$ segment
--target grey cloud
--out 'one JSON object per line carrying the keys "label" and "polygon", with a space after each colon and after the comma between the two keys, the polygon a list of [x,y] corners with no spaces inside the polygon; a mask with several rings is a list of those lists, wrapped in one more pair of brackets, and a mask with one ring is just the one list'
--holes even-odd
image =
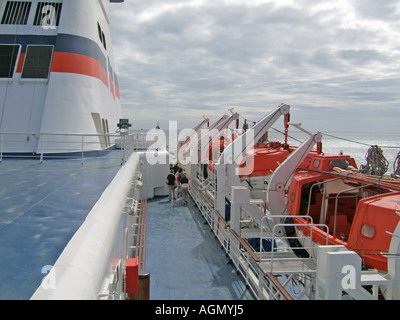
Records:
{"label": "grey cloud", "polygon": [[354,5],[359,13],[359,15],[368,18],[380,19],[387,20],[387,19],[394,20],[398,20],[400,16],[400,9],[398,0],[379,0],[381,1],[373,0],[353,0]]}
{"label": "grey cloud", "polygon": [[[316,117],[322,107],[325,115],[334,110],[343,110],[350,105],[356,110],[379,107],[379,101],[393,108],[400,107],[398,88],[399,80],[395,75],[399,70],[399,65],[393,62],[400,59],[399,51],[384,50],[386,44],[394,36],[381,34],[377,31],[339,28],[340,21],[334,11],[322,11],[312,14],[305,0],[302,7],[278,7],[268,3],[252,7],[245,2],[241,5],[222,5],[216,1],[197,7],[184,6],[171,10],[162,11],[150,19],[139,21],[139,14],[161,5],[185,2],[152,0],[154,1],[130,1],[112,8],[112,32],[124,110],[133,114],[143,107],[150,113],[148,125],[152,127],[156,116],[169,116],[183,121],[189,125],[198,123],[202,114],[216,117],[227,112],[227,107],[234,106],[250,119],[258,119],[276,105],[285,102],[305,110],[305,116]],[[371,64],[379,65],[375,78]],[[381,9],[379,15],[385,16],[385,11]],[[312,121],[313,125],[322,125],[317,121]],[[365,9],[358,14],[367,15]],[[141,121],[146,122],[146,115]]]}
{"label": "grey cloud", "polygon": [[382,63],[386,62],[386,57],[381,53],[375,50],[344,50],[337,52],[337,54],[340,58],[350,61],[355,64],[362,65],[375,61]]}

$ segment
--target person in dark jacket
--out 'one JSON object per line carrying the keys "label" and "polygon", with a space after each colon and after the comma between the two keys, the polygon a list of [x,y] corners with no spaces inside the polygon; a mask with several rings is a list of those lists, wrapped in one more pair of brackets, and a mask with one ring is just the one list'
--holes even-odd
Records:
{"label": "person in dark jacket", "polygon": [[166,181],[167,186],[168,184],[169,192],[169,200],[170,202],[173,198],[175,200],[176,198],[175,193],[176,183],[176,179],[174,174],[172,173],[175,171],[171,170],[169,175],[167,176]]}

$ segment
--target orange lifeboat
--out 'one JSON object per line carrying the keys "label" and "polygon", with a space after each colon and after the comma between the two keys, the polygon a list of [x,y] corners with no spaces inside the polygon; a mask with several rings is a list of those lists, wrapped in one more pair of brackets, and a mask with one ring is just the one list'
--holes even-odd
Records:
{"label": "orange lifeboat", "polygon": [[244,156],[239,167],[239,175],[241,179],[248,177],[255,177],[266,176],[271,175],[282,162],[286,160],[286,159],[294,149],[294,147],[289,147],[279,142],[269,142],[268,144],[255,146],[251,151]]}
{"label": "orange lifeboat", "polygon": [[207,151],[206,158],[207,156],[208,161],[207,165],[209,170],[214,173],[215,171],[215,163],[219,158],[226,146],[230,144],[231,140],[221,137],[221,138],[211,143]]}
{"label": "orange lifeboat", "polygon": [[[306,160],[307,165],[295,173],[288,192],[287,203],[287,210],[292,217],[294,223],[300,225],[295,228],[298,235],[310,236],[312,228],[312,243],[324,245],[343,245],[359,254],[366,266],[387,272],[387,258],[385,254],[389,249],[392,233],[399,222],[400,188],[396,184],[382,183],[377,178],[355,174],[351,171],[335,170],[335,166],[342,165],[356,167],[355,160],[345,155],[330,155],[310,153]],[[327,225],[326,227],[308,226],[303,224],[309,224],[309,221],[301,216],[311,216],[314,223]]]}

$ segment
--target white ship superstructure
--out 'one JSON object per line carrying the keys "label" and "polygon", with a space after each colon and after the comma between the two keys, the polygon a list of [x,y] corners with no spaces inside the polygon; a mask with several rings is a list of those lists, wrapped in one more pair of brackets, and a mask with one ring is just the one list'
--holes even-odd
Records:
{"label": "white ship superstructure", "polygon": [[[169,163],[150,165],[145,159],[154,152],[168,154],[165,150],[142,150],[148,136],[128,132],[128,119],[121,119],[119,88],[113,60],[109,27],[109,6],[118,0],[12,1],[0,0],[0,177],[0,299],[135,299],[144,297],[139,291],[139,282],[145,271],[145,256],[147,199],[169,194],[164,179],[169,172]],[[199,261],[197,256],[181,254],[175,262],[184,270],[196,268],[197,273],[186,273],[188,280],[169,278],[169,281],[183,285],[202,274],[202,285],[177,297],[172,290],[173,297],[224,299],[242,297],[247,291],[244,283],[232,269],[213,236],[203,239],[204,232],[200,229],[197,238],[184,244],[177,238],[180,249],[190,253],[207,240],[207,254],[214,258]],[[193,208],[168,206],[161,205],[165,219],[177,208],[182,216],[191,216]],[[156,256],[147,260],[156,262],[152,271],[155,275],[166,272],[156,250],[148,250]],[[161,202],[150,203],[150,215],[158,220]],[[178,235],[188,226],[175,224],[176,232],[168,232],[172,236]],[[175,251],[174,238],[166,239],[167,248]],[[70,153],[82,154],[80,161],[69,160]],[[119,128],[120,133],[113,149],[113,133]],[[194,228],[204,223],[195,221],[202,218],[199,213],[192,224]],[[95,151],[96,157],[84,157],[84,151]],[[154,229],[150,237],[157,241]],[[162,289],[157,294],[166,295]],[[218,284],[213,280],[218,276]]]}
{"label": "white ship superstructure", "polygon": [[[131,132],[128,119],[121,119],[120,97],[110,38],[109,5],[124,0],[80,0],[28,1],[0,0],[0,214],[0,299],[126,299],[147,300],[151,290],[153,299],[193,299],[214,301],[234,299],[330,300],[335,299],[400,299],[400,197],[400,152],[392,175],[358,172],[356,160],[342,152],[331,154],[322,151],[322,132],[312,133],[290,121],[290,105],[282,104],[248,129],[245,119],[243,131],[239,131],[240,114],[225,115],[210,125],[207,117],[181,141],[176,141],[178,148],[158,148],[154,143],[161,133]],[[268,132],[281,116],[284,121],[284,142],[269,140]],[[64,158],[69,153],[82,153],[81,163]],[[289,127],[298,129],[304,135],[300,140],[288,134]],[[97,157],[84,157],[84,151],[108,150]],[[175,173],[176,187],[165,184],[171,169]],[[236,119],[236,130],[228,127]],[[118,128],[120,140],[114,141]],[[3,162],[3,154],[12,155]],[[289,138],[300,144],[289,144]],[[40,161],[30,155],[40,155]]]}
{"label": "white ship superstructure", "polygon": [[109,26],[109,10],[110,2],[124,2],[113,0],[75,0],[46,2],[34,0],[32,1],[1,1],[0,6],[0,115],[1,152],[13,153],[61,153],[88,150],[101,150],[109,148],[114,142],[107,135],[116,131],[121,112],[119,89],[115,68]]}

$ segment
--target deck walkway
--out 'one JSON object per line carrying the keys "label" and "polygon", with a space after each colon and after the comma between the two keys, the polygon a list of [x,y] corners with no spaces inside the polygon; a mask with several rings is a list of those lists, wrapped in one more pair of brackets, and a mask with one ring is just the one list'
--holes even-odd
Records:
{"label": "deck walkway", "polygon": [[40,165],[38,159],[4,159],[0,164],[0,300],[25,300],[30,298],[40,284],[44,275],[41,271],[43,267],[53,265],[71,238],[81,225],[89,212],[121,167],[120,150],[115,150],[99,158],[93,157],[85,158],[82,165],[80,159],[56,159],[46,160]]}
{"label": "deck walkway", "polygon": [[[100,158],[90,157],[85,159],[82,166],[80,159],[71,160],[61,159],[46,160],[40,165],[38,159],[3,159],[0,165],[0,300],[29,299],[40,284],[43,277],[42,268],[48,265],[53,265],[65,247],[121,166],[120,151],[116,150]],[[151,299],[160,300],[227,300],[254,299],[232,266],[209,227],[191,201],[188,206],[183,206],[182,201],[168,202],[168,197],[149,200],[148,207],[146,268],[151,274]]]}
{"label": "deck walkway", "polygon": [[169,202],[167,197],[158,197],[147,202],[147,229],[146,252],[146,269],[150,274],[150,299],[155,300],[254,300],[251,292],[247,290],[243,280],[236,272],[234,267],[230,264],[227,256],[197,208],[193,206],[191,198],[188,205],[183,205],[181,199]]}

